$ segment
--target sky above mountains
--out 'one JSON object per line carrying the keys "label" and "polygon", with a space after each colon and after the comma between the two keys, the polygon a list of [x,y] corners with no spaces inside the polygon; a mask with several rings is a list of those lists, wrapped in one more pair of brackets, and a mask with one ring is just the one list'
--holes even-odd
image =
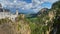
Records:
{"label": "sky above mountains", "polygon": [[24,13],[37,13],[40,9],[45,8],[51,8],[52,4],[57,1],[59,0],[0,0],[0,2],[4,8],[9,9],[13,12],[15,12],[16,8],[17,10],[18,8],[19,12]]}

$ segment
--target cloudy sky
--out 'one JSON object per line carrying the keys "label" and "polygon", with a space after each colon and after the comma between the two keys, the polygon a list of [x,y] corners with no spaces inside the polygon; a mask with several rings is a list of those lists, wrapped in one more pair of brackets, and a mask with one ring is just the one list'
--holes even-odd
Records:
{"label": "cloudy sky", "polygon": [[0,0],[0,2],[4,8],[9,9],[13,12],[15,12],[16,8],[17,10],[18,8],[19,12],[24,13],[37,13],[40,9],[45,8],[51,8],[52,4],[57,1],[59,0]]}

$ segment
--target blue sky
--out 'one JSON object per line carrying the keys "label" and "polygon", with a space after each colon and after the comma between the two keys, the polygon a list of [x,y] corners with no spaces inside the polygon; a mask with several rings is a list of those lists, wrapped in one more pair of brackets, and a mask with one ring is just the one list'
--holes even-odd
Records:
{"label": "blue sky", "polygon": [[20,13],[30,13],[28,14],[33,13],[37,13],[40,9],[45,8],[51,8],[52,4],[57,1],[59,0],[0,0],[0,2],[4,8],[9,9],[12,11],[10,12],[15,12],[16,9],[18,9]]}
{"label": "blue sky", "polygon": [[31,0],[17,0],[20,1],[24,1],[28,3],[31,3],[33,1]]}

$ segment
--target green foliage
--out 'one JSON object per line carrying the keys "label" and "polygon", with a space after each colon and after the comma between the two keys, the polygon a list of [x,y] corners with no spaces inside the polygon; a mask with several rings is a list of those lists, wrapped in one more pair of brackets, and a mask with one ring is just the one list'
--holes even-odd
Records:
{"label": "green foliage", "polygon": [[[22,17],[21,16],[18,16],[16,20],[17,20],[18,23],[20,20],[23,20],[24,22],[27,22],[29,25],[31,30],[31,34],[41,34],[43,33],[46,34],[46,31],[48,31],[49,30],[49,27],[52,27],[52,25],[54,21],[54,26],[53,27],[55,27],[55,25],[57,25],[60,24],[60,21],[57,19],[60,14],[60,1],[58,1],[56,2],[52,5],[52,8],[50,10],[48,10],[48,12],[45,12],[39,15],[41,15],[34,18],[24,18],[24,19],[22,19]],[[48,15],[49,14],[49,11],[53,11],[56,10],[56,16],[54,16],[55,18],[53,21],[49,21],[50,17]],[[0,24],[2,24],[2,23],[7,23],[10,22],[11,20],[8,19],[0,19]],[[21,27],[21,24],[18,24],[18,27],[17,27],[19,31]],[[46,20],[48,20],[48,22],[46,23]],[[25,24],[25,23],[24,23]],[[47,25],[46,25],[47,24]]]}
{"label": "green foliage", "polygon": [[[22,19],[22,17],[21,16],[18,16],[16,20],[17,20],[17,23],[18,21],[23,20],[24,22],[27,22],[29,25],[31,30],[31,34],[41,34],[43,33],[46,34],[46,31],[48,31],[49,29],[52,25],[54,21],[54,24],[56,25],[57,23],[59,23],[60,21],[57,20],[58,15],[60,14],[60,1],[58,1],[56,2],[52,5],[52,8],[46,12],[41,13],[40,16],[34,17],[34,18],[24,18],[24,19]],[[53,11],[56,10],[56,16],[55,16],[55,19],[52,22],[51,21],[49,21],[50,17],[48,15],[49,14],[49,11]],[[0,25],[1,23],[6,23],[9,22],[10,20],[7,19],[2,19],[0,20]],[[19,31],[21,27],[21,24],[18,24],[18,27],[17,27]],[[46,21],[48,20],[48,22],[46,23]],[[24,23],[25,24],[25,23]],[[47,25],[46,25],[47,24]]]}
{"label": "green foliage", "polygon": [[[41,16],[38,16],[34,18],[30,18],[28,19],[31,31],[31,34],[42,34],[44,31],[44,33],[48,30],[48,26],[45,25],[45,21],[50,19],[49,18],[49,17],[45,15],[47,14],[42,14]],[[43,19],[44,17],[44,21]]]}
{"label": "green foliage", "polygon": [[41,32],[39,26],[38,26],[34,23],[30,23],[31,33],[32,34],[40,34]]}
{"label": "green foliage", "polygon": [[11,22],[13,22],[7,18],[4,19],[0,19],[0,24]]}
{"label": "green foliage", "polygon": [[55,9],[60,8],[60,1],[56,1],[58,2],[53,3],[52,8],[53,9]]}
{"label": "green foliage", "polygon": [[20,30],[21,26],[21,24],[18,24],[18,32]]}

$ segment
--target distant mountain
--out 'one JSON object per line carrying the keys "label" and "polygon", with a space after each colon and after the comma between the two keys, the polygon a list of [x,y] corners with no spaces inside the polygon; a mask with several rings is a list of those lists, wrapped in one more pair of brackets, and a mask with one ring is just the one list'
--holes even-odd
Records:
{"label": "distant mountain", "polygon": [[39,15],[43,14],[47,14],[49,9],[48,8],[44,8],[39,11],[39,12],[32,14],[26,15],[29,17],[37,17]]}
{"label": "distant mountain", "polygon": [[48,8],[44,8],[40,10],[37,14],[39,15],[43,13],[48,12],[49,9]]}

